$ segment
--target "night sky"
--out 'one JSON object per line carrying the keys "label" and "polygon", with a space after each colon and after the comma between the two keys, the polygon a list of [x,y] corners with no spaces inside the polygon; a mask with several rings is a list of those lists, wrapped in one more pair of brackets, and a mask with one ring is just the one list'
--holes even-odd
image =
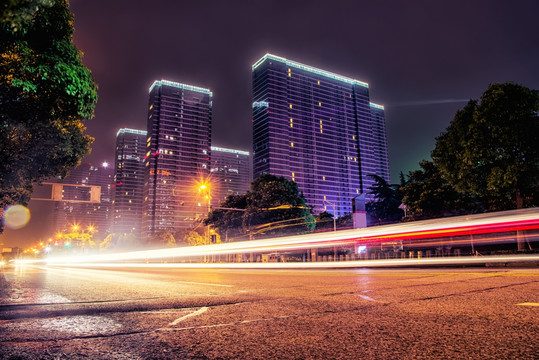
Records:
{"label": "night sky", "polygon": [[88,131],[95,139],[92,153],[84,160],[91,163],[113,162],[116,133],[122,126],[145,130],[149,88],[154,80],[164,79],[209,88],[213,93],[213,145],[236,148],[251,151],[251,65],[268,52],[289,59],[369,83],[371,101],[385,106],[388,147],[392,180],[397,182],[399,173],[416,169],[420,160],[428,158],[436,137],[446,128],[456,112],[471,98],[478,98],[490,83],[510,81],[539,90],[539,32],[537,24],[539,1],[426,1],[258,1],[211,0],[199,1],[158,0],[151,1],[103,0],[70,0],[70,7],[75,16],[74,43],[84,54],[84,64],[90,68],[99,87],[95,118],[87,121]]}

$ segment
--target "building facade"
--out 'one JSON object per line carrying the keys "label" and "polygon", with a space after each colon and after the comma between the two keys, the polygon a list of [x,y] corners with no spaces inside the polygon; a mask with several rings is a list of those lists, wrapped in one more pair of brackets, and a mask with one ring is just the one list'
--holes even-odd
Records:
{"label": "building facade", "polygon": [[389,173],[385,135],[385,126],[382,106],[371,103],[368,84],[267,53],[252,66],[253,86],[253,159],[254,177],[267,173],[285,177],[296,182],[310,205],[314,206],[314,212],[326,211],[341,216],[352,212],[352,199],[364,193],[368,202],[372,197],[367,193],[374,182],[368,175],[375,174],[389,181]]}
{"label": "building facade", "polygon": [[54,213],[56,233],[73,231],[75,225],[79,231],[90,231],[94,233],[94,240],[98,241],[103,239],[110,233],[113,216],[113,196],[114,170],[106,161],[100,166],[84,163],[72,170],[69,175],[62,180],[56,180],[60,183],[74,185],[91,185],[100,186],[101,190],[100,195],[100,202],[96,203],[89,202],[90,198],[90,193],[89,188],[71,186],[63,188],[63,197],[71,201],[56,202]]}
{"label": "building facade", "polygon": [[212,93],[207,89],[164,80],[154,82],[149,91],[149,100],[145,162],[145,172],[143,206],[143,239],[148,239],[158,231],[168,231],[172,233],[192,227],[195,221],[206,216],[209,207],[207,195],[200,187],[200,182],[208,177],[210,168],[212,109]]}
{"label": "building facade", "polygon": [[251,158],[250,153],[245,151],[212,146],[211,149],[211,164],[212,206],[219,206],[225,199],[229,195],[236,195],[243,194],[249,189],[252,178]]}
{"label": "building facade", "polygon": [[112,232],[118,234],[134,234],[137,239],[140,235],[142,218],[142,207],[145,163],[144,158],[146,151],[146,139],[147,131],[125,128],[118,130],[116,141],[116,150],[114,178],[114,192],[113,221]]}

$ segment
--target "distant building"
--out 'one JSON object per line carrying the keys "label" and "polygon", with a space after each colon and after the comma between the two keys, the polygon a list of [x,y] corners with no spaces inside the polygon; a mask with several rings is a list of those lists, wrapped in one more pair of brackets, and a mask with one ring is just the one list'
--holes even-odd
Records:
{"label": "distant building", "polygon": [[146,151],[146,131],[125,128],[119,130],[117,134],[114,180],[114,215],[112,233],[125,234],[133,233],[136,237],[140,236],[142,217],[142,208],[144,177],[144,158]]}
{"label": "distant building", "polygon": [[296,182],[309,203],[318,213],[324,209],[339,216],[352,212],[352,199],[364,193],[368,201],[373,198],[368,193],[374,181],[367,175],[376,174],[389,181],[389,172],[383,107],[370,103],[368,84],[267,53],[252,66],[253,86],[253,157],[254,177],[267,173],[285,177]]}
{"label": "distant building", "polygon": [[211,149],[211,177],[213,189],[212,190],[212,202],[213,206],[219,206],[225,199],[229,195],[234,195],[243,194],[249,189],[252,178],[251,157],[249,152],[212,146]]}
{"label": "distant building", "polygon": [[[62,180],[56,180],[61,183],[75,185],[96,185],[101,187],[100,199],[100,203],[62,201],[55,203],[55,216],[56,232],[72,231],[74,224],[78,226],[80,230],[87,231],[91,228],[94,233],[94,240],[103,240],[110,232],[111,223],[112,224],[113,178],[114,169],[105,161],[101,166],[96,166],[88,163],[80,165],[74,169]],[[73,200],[88,201],[90,196],[88,188],[80,187],[64,187],[63,192],[64,198]]]}
{"label": "distant building", "polygon": [[162,80],[154,82],[150,89],[147,125],[147,140],[145,158],[145,173],[143,207],[143,238],[150,238],[156,231],[164,230],[173,233],[193,226],[195,220],[205,217],[208,211],[208,202],[203,191],[198,190],[197,182],[209,176],[211,149],[212,94],[209,90],[189,85]]}

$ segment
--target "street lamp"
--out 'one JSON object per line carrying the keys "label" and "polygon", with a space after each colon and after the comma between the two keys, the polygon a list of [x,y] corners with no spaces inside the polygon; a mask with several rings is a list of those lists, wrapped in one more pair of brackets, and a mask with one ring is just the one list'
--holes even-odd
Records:
{"label": "street lamp", "polygon": [[[323,202],[325,205],[326,203],[333,207],[333,218],[334,228],[334,232],[336,232],[336,218],[335,205],[336,204],[324,199]],[[337,250],[335,245],[334,247],[334,254],[333,261],[336,261]]]}
{"label": "street lamp", "polygon": [[[326,204],[326,203],[331,206],[332,206],[333,210],[333,219],[334,227],[334,231],[336,231],[336,217],[335,208],[335,204],[326,200],[323,200],[323,203]],[[324,206],[325,210],[327,209]]]}

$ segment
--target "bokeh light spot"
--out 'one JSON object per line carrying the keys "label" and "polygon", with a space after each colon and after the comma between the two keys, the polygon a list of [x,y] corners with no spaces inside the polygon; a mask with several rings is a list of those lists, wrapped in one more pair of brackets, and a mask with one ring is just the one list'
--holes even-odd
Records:
{"label": "bokeh light spot", "polygon": [[5,226],[10,229],[18,229],[23,227],[29,222],[30,218],[30,213],[29,209],[22,205],[14,205],[8,207],[4,212],[3,217],[3,221]]}

